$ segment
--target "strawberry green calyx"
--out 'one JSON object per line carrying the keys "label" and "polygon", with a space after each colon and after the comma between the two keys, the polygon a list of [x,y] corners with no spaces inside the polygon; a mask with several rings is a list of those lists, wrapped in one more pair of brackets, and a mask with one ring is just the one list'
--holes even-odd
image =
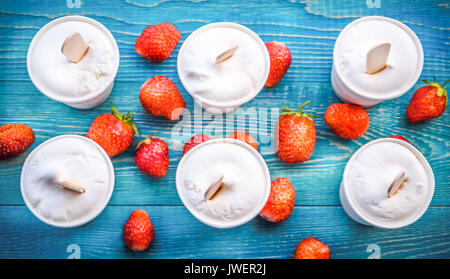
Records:
{"label": "strawberry green calyx", "polygon": [[135,133],[135,134],[139,136],[139,132],[137,127],[134,123],[134,117],[133,119],[134,113],[127,112],[127,114],[123,114],[119,112],[117,108],[114,106],[112,102],[110,104],[112,112],[112,113],[115,117],[121,121],[126,123],[131,126],[131,127]]}
{"label": "strawberry green calyx", "polygon": [[311,102],[309,101],[308,101],[303,104],[302,104],[298,110],[299,111],[294,111],[291,109],[285,104],[283,104],[284,109],[283,107],[281,110],[282,111],[281,115],[295,115],[298,117],[305,117],[311,120],[314,120],[311,118],[319,118],[321,117],[311,114],[302,112],[303,108],[308,104]]}
{"label": "strawberry green calyx", "polygon": [[433,82],[432,82],[425,80],[423,82],[430,85],[430,86],[437,87],[437,96],[440,97],[445,96],[446,100],[446,104],[447,104],[448,98],[448,94],[446,90],[444,88],[445,86],[450,80],[445,81],[442,85],[440,84],[436,81],[436,78],[434,78]]}

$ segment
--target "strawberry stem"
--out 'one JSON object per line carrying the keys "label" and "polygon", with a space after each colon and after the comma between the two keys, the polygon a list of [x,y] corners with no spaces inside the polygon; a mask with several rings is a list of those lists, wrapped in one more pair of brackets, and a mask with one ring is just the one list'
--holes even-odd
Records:
{"label": "strawberry stem", "polygon": [[314,120],[311,118],[319,118],[321,117],[308,113],[306,113],[302,112],[303,108],[311,102],[309,101],[308,101],[304,103],[299,107],[298,111],[294,111],[287,106],[286,104],[282,104],[283,106],[284,107],[280,110],[282,111],[281,115],[295,115],[298,117],[305,117],[311,120]]}
{"label": "strawberry stem", "polygon": [[139,141],[135,149],[135,150],[139,149],[140,146],[145,143],[145,144],[149,144],[151,143],[151,139],[159,133],[157,132],[153,134],[148,136],[143,140]]}
{"label": "strawberry stem", "polygon": [[308,104],[311,102],[309,101],[306,102],[299,107],[298,112],[299,113],[301,113],[302,109]]}
{"label": "strawberry stem", "polygon": [[440,97],[444,96],[446,100],[445,102],[446,106],[448,101],[448,96],[447,92],[444,88],[444,87],[450,80],[445,81],[441,86],[437,81],[435,77],[433,81],[434,82],[426,81],[428,80],[423,80],[423,82],[430,85],[430,86],[437,87],[437,93],[436,93],[438,97]]}
{"label": "strawberry stem", "polygon": [[128,112],[125,115],[119,112],[119,110],[114,106],[112,102],[110,102],[112,113],[117,119],[126,123],[131,126],[131,127],[135,133],[135,134],[139,136],[139,132],[137,127],[134,123],[134,117],[133,119],[134,113]]}

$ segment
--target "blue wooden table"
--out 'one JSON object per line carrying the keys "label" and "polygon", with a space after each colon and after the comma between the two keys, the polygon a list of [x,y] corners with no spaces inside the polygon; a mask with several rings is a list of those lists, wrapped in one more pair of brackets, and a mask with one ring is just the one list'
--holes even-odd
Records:
{"label": "blue wooden table", "polygon": [[[333,45],[342,28],[356,18],[368,15],[381,15],[396,18],[414,30],[423,44],[425,61],[421,79],[436,79],[443,81],[450,77],[450,4],[444,0],[424,1],[381,0],[378,4],[368,5],[366,0],[334,1],[329,0],[283,1],[235,0],[221,1],[193,0],[189,1],[161,0],[83,0],[78,9],[75,1],[58,0],[14,1],[0,1],[0,123],[23,123],[33,127],[37,140],[26,153],[16,158],[0,162],[0,258],[63,258],[80,256],[84,258],[291,258],[297,243],[306,237],[315,236],[330,246],[332,258],[450,258],[450,202],[449,111],[439,118],[422,124],[410,125],[405,118],[405,111],[414,90],[420,87],[420,82],[403,97],[369,108],[370,128],[361,138],[350,141],[336,138],[321,119],[316,120],[317,143],[310,161],[296,165],[285,165],[268,147],[261,151],[270,169],[272,179],[283,176],[291,179],[296,191],[296,205],[292,215],[286,222],[274,224],[257,217],[250,223],[234,229],[220,230],[208,227],[195,219],[182,204],[176,192],[174,177],[183,142],[199,131],[215,135],[227,134],[234,130],[233,125],[241,125],[257,136],[259,123],[272,129],[278,117],[270,117],[266,120],[250,117],[245,123],[204,115],[202,124],[185,122],[181,135],[172,135],[174,123],[148,114],[140,105],[138,95],[141,84],[154,75],[165,75],[175,82],[186,100],[188,110],[199,109],[181,85],[176,72],[176,58],[181,44],[192,31],[205,24],[220,21],[230,21],[243,24],[254,30],[265,41],[277,40],[286,43],[292,53],[292,65],[281,83],[270,89],[265,89],[242,109],[259,108],[278,109],[283,102],[293,107],[310,99],[309,109],[321,116],[329,104],[338,101],[331,88],[330,79]],[[170,145],[170,169],[163,179],[153,179],[139,171],[134,162],[133,149],[112,159],[116,174],[115,189],[110,203],[98,218],[84,226],[70,229],[59,229],[40,223],[25,206],[20,193],[19,178],[24,159],[37,145],[54,136],[65,134],[85,135],[93,119],[100,114],[111,111],[108,103],[87,111],[74,109],[46,98],[32,85],[26,70],[27,47],[40,27],[57,17],[76,14],[95,18],[109,28],[116,39],[120,50],[120,67],[110,99],[122,111],[136,111],[136,122],[143,136],[157,132]],[[384,230],[357,224],[347,217],[340,206],[338,190],[344,166],[353,152],[368,141],[393,134],[403,134],[422,152],[432,166],[436,180],[436,190],[430,208],[419,221],[408,227],[395,230]],[[162,63],[151,63],[134,52],[135,40],[146,26],[171,21],[183,35],[171,57]],[[122,242],[122,227],[133,210],[138,208],[147,210],[156,229],[156,236],[150,248],[142,253],[131,253]],[[270,144],[271,134],[259,137],[262,147]]]}

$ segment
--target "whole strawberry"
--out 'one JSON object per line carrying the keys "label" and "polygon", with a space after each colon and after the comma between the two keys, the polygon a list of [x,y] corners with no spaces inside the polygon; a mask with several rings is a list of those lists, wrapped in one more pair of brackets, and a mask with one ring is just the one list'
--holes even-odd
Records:
{"label": "whole strawberry", "polygon": [[166,77],[162,76],[155,76],[148,80],[141,86],[139,99],[142,105],[147,112],[155,116],[162,116],[170,120],[178,120],[180,115],[181,115],[186,107],[186,102],[174,83]]}
{"label": "whole strawberry", "polygon": [[328,246],[320,241],[316,238],[312,237],[309,237],[300,242],[296,248],[294,256],[295,259],[329,259],[330,257],[330,250]]}
{"label": "whole strawberry", "polygon": [[229,138],[237,139],[246,143],[253,147],[256,150],[258,150],[258,143],[254,137],[247,133],[240,131],[236,131],[229,135]]}
{"label": "whole strawberry", "polygon": [[288,47],[285,44],[275,41],[265,43],[267,49],[269,54],[270,62],[270,70],[268,78],[264,86],[270,87],[274,86],[279,83],[287,71],[290,66],[292,58],[291,53]]}
{"label": "whole strawberry", "polygon": [[121,114],[111,102],[112,113],[106,113],[97,117],[92,123],[87,134],[87,137],[93,140],[101,146],[110,158],[124,152],[130,147],[133,141],[134,135],[133,131],[137,134],[139,134],[137,128],[133,122],[133,117],[134,113]]}
{"label": "whole strawberry", "polygon": [[268,200],[265,205],[263,209],[260,213],[260,216],[269,221],[274,222],[280,222],[286,220],[290,216],[293,211],[295,202],[295,190],[291,183],[287,178],[282,177],[274,180],[271,184],[271,188]]}
{"label": "whole strawberry", "polygon": [[400,135],[391,135],[393,136],[389,136],[389,138],[393,138],[402,140],[406,142],[409,142],[407,139]]}
{"label": "whole strawberry", "polygon": [[160,62],[166,60],[171,54],[181,37],[181,35],[177,29],[170,23],[164,23],[151,26],[147,27],[137,39],[135,46],[135,51],[139,54],[145,57],[149,60],[153,62]]}
{"label": "whole strawberry", "polygon": [[324,118],[325,122],[336,135],[341,138],[346,139],[353,139],[361,137],[369,128],[369,118],[366,111],[362,107],[355,105],[350,104],[334,103],[329,106],[326,111]]}
{"label": "whole strawberry", "polygon": [[140,170],[149,175],[153,177],[158,178],[165,176],[168,170],[169,166],[169,149],[167,144],[163,140],[155,138],[149,136],[144,140],[138,143],[136,150],[135,156],[135,160],[136,164]]}
{"label": "whole strawberry", "polygon": [[189,151],[191,149],[197,145],[210,139],[211,138],[207,135],[203,134],[198,134],[194,136],[189,140],[189,141],[184,144],[183,151],[182,155],[183,155]]}
{"label": "whole strawberry", "polygon": [[300,106],[299,111],[294,111],[285,105],[283,109],[277,125],[276,140],[278,148],[277,152],[278,156],[283,162],[290,163],[298,163],[303,162],[309,159],[313,151],[316,141],[316,130],[314,122],[312,118],[317,116],[302,112],[303,107],[310,103],[309,101]]}
{"label": "whole strawberry", "polygon": [[0,127],[0,160],[8,159],[19,155],[26,151],[34,142],[35,138],[33,130],[29,126],[22,124],[6,124],[1,126]]}
{"label": "whole strawberry", "polygon": [[152,224],[148,214],[145,210],[137,209],[132,212],[123,228],[123,239],[127,247],[131,250],[136,252],[145,250],[150,244],[154,238],[155,230]]}
{"label": "whole strawberry", "polygon": [[429,86],[422,87],[416,90],[411,100],[406,112],[408,120],[412,123],[417,123],[432,119],[441,116],[444,112],[447,106],[448,96],[447,92],[443,87],[450,81],[448,80],[441,85],[435,80],[433,82],[425,81]]}

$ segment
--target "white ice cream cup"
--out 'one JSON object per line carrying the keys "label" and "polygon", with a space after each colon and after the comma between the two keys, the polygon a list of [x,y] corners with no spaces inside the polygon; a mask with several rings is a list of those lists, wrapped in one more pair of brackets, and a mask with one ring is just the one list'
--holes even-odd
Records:
{"label": "white ice cream cup", "polygon": [[[118,71],[120,58],[119,51],[116,41],[110,31],[106,27],[96,20],[82,16],[65,16],[56,19],[43,26],[34,36],[29,46],[27,54],[27,68],[30,79],[39,91],[49,98],[75,108],[82,109],[88,109],[93,108],[104,102],[109,96],[113,87],[115,77]],[[105,35],[110,43],[113,51],[113,62],[112,73],[103,81],[101,86],[96,90],[86,95],[73,97],[69,96],[64,96],[55,91],[44,86],[44,83],[33,70],[33,63],[34,51],[36,47],[40,42],[41,37],[51,28],[59,24],[67,22],[75,22],[77,21],[87,23],[95,27]]]}
{"label": "white ice cream cup", "polygon": [[[428,162],[419,150],[407,142],[393,138],[383,138],[374,140],[364,145],[355,152],[349,160],[345,168],[339,191],[339,196],[343,209],[350,218],[361,224],[388,229],[392,229],[404,227],[412,224],[421,218],[428,208],[434,195],[435,181],[433,172]],[[393,142],[408,148],[420,162],[424,169],[428,180],[428,191],[426,197],[419,210],[401,222],[382,222],[370,216],[358,207],[350,192],[351,185],[348,178],[350,170],[354,164],[357,157],[369,147],[382,142]]]}
{"label": "white ice cream cup", "polygon": [[[359,105],[366,107],[371,107],[383,101],[397,98],[408,92],[415,84],[419,78],[423,68],[424,58],[423,49],[420,41],[414,32],[409,27],[397,20],[390,18],[378,16],[366,16],[353,21],[344,28],[339,35],[335,43],[333,54],[333,63],[331,77],[332,88],[336,94],[342,101]],[[400,28],[408,38],[409,49],[415,53],[414,58],[417,62],[414,72],[409,79],[398,87],[381,94],[373,92],[371,93],[371,89],[362,90],[351,83],[341,68],[346,62],[342,61],[340,66],[338,60],[343,54],[340,47],[345,43],[345,40],[350,40],[349,44],[353,44],[357,45],[357,40],[353,36],[346,36],[352,29],[359,24],[380,21],[391,24],[394,29]],[[396,44],[395,39],[389,38],[384,32],[384,35],[379,35],[376,40],[379,44],[387,42],[392,44],[387,63],[389,69],[389,64],[391,57],[403,51]],[[379,85],[383,84],[383,80],[381,79],[374,83]],[[370,36],[371,32],[366,30],[363,35]],[[376,73],[375,75],[380,75],[380,73]]]}
{"label": "white ice cream cup", "polygon": [[[179,51],[177,62],[177,69],[179,78],[183,86],[193,98],[195,102],[203,108],[213,113],[227,113],[232,111],[256,97],[263,88],[268,77],[270,69],[270,60],[268,52],[264,42],[262,40],[257,34],[250,29],[242,25],[231,22],[218,22],[205,25],[192,32],[183,43]],[[190,90],[189,85],[182,74],[181,70],[183,66],[182,58],[189,47],[190,42],[198,35],[207,30],[218,27],[231,28],[239,30],[245,33],[255,40],[263,54],[265,67],[264,77],[256,87],[254,91],[245,98],[241,98],[233,102],[227,103],[207,99],[196,95]]]}
{"label": "white ice cream cup", "polygon": [[[262,156],[251,146],[244,142],[229,138],[219,138],[215,139],[211,139],[196,146],[183,155],[178,165],[176,173],[176,186],[178,194],[185,207],[189,210],[191,214],[201,222],[209,226],[220,229],[237,227],[250,221],[259,214],[264,207],[268,199],[270,193],[271,185],[270,172]],[[260,164],[262,168],[265,177],[263,186],[264,192],[261,199],[246,215],[239,219],[230,221],[226,220],[217,221],[197,211],[188,199],[182,189],[182,170],[188,159],[189,161],[191,156],[204,147],[210,145],[218,144],[219,143],[233,144],[244,148],[249,151]],[[204,171],[209,172],[206,168]],[[239,156],[239,153],[234,155]],[[215,159],[220,160],[220,157]]]}
{"label": "white ice cream cup", "polygon": [[[29,154],[24,163],[21,174],[20,184],[22,197],[29,210],[41,221],[51,226],[65,228],[77,227],[86,224],[94,219],[102,212],[109,202],[113,192],[115,181],[114,168],[109,157],[101,146],[89,138],[77,135],[60,135],[52,138],[44,142],[37,147]],[[25,177],[31,161],[43,148],[59,140],[63,140],[64,139],[72,139],[92,145],[99,153],[104,160],[108,171],[108,188],[103,200],[97,207],[81,218],[68,221],[61,221],[61,222],[48,218],[47,218],[38,212],[30,200],[25,189]],[[62,191],[69,191],[67,190],[61,190]],[[74,195],[78,195],[76,192]]]}

